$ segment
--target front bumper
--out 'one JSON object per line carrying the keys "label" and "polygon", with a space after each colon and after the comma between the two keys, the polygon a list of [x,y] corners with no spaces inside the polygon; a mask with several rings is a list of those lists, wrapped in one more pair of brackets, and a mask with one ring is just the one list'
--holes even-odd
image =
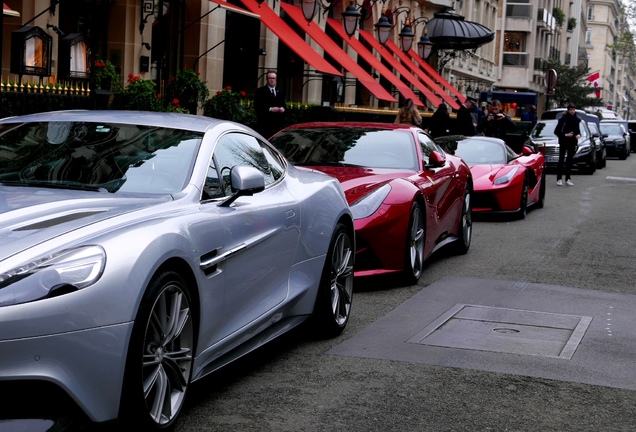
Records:
{"label": "front bumper", "polygon": [[70,396],[92,421],[101,422],[115,419],[118,415],[125,367],[127,346],[132,329],[133,322],[122,324],[37,337],[5,340],[0,341],[0,382],[12,383],[45,381],[54,384]]}

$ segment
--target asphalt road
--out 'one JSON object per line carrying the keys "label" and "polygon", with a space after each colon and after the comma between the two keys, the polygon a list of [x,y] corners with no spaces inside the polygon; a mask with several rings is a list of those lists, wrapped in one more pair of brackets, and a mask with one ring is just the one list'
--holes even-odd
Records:
{"label": "asphalt road", "polygon": [[[488,218],[476,221],[471,249],[466,256],[454,256],[441,253],[429,260],[418,286],[402,287],[390,279],[373,279],[356,282],[352,317],[343,335],[335,340],[320,341],[307,339],[300,331],[285,337],[194,385],[176,432],[201,431],[636,431],[636,392],[612,387],[455,367],[448,367],[411,362],[329,354],[330,350],[346,341],[444,277],[463,277],[551,285],[606,292],[618,296],[635,294],[634,279],[636,272],[636,235],[633,223],[636,211],[636,155],[624,161],[609,159],[606,167],[593,175],[573,174],[574,187],[556,186],[555,174],[549,174],[545,208],[530,211],[525,220],[517,221]],[[631,340],[615,338],[617,343]]]}
{"label": "asphalt road", "polygon": [[[571,360],[560,363],[570,380],[542,378],[540,371],[532,376],[517,372],[510,373],[494,372],[487,367],[461,367],[431,363],[396,359],[359,355],[341,355],[332,353],[372,330],[382,332],[382,322],[403,310],[410,310],[403,321],[421,313],[418,309],[403,307],[422,295],[437,300],[440,281],[456,278],[499,281],[520,286],[535,284],[563,287],[568,293],[591,293],[636,302],[633,279],[636,272],[636,236],[633,223],[636,213],[636,154],[624,161],[609,159],[607,167],[591,175],[574,174],[575,187],[557,186],[554,174],[549,174],[545,208],[530,211],[525,220],[513,221],[497,218],[483,218],[475,222],[472,246],[467,255],[455,256],[441,252],[429,260],[418,286],[403,287],[388,277],[356,281],[352,317],[343,335],[333,340],[316,340],[306,337],[301,328],[193,385],[175,432],[206,431],[348,431],[631,431],[636,430],[636,392],[619,386],[583,384],[570,377],[584,376],[586,371],[577,371],[574,361],[586,351],[579,348]],[[633,350],[636,340],[629,330],[607,341],[606,361]],[[516,355],[528,365],[540,367],[545,360],[539,357]],[[636,319],[627,311],[622,327],[633,330]],[[491,354],[494,364],[516,356]],[[605,362],[602,351],[598,371]],[[78,429],[93,431],[95,427],[85,426]],[[428,320],[423,306],[421,320]],[[372,332],[368,345],[375,343]],[[543,300],[526,297],[534,303]]]}

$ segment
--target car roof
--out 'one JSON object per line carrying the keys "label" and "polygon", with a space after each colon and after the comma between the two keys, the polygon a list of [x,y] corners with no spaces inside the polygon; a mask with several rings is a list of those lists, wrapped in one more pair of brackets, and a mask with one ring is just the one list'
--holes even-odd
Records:
{"label": "car roof", "polygon": [[300,123],[289,126],[282,130],[285,130],[307,128],[362,128],[384,130],[408,130],[417,129],[421,130],[419,127],[406,124],[379,122],[308,122],[304,123]]}
{"label": "car roof", "polygon": [[150,126],[158,126],[179,129],[190,130],[198,132],[204,132],[211,127],[227,121],[203,116],[178,113],[152,112],[112,110],[69,110],[67,111],[61,111],[45,112],[1,119],[0,123],[45,122],[83,121],[88,122],[104,122]]}

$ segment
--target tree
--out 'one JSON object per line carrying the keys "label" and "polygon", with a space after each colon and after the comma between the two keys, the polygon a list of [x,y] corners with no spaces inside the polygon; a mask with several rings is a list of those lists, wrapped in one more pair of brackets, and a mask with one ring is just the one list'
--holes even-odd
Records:
{"label": "tree", "polygon": [[586,79],[590,75],[590,71],[588,67],[581,65],[574,67],[570,67],[554,60],[548,60],[549,69],[554,69],[557,73],[557,84],[554,95],[550,98],[557,103],[557,107],[564,107],[573,102],[577,107],[581,107],[603,105],[602,99],[599,99],[594,96],[595,91],[602,89],[601,87],[591,87]]}

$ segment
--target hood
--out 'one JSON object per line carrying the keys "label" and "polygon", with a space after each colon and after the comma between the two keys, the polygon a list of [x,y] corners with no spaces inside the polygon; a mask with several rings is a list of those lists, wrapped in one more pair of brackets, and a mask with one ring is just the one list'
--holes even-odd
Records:
{"label": "hood", "polygon": [[478,165],[471,165],[470,170],[475,183],[479,181],[485,181],[491,184],[496,177],[497,173],[507,166],[503,164],[480,164]]}
{"label": "hood", "polygon": [[342,187],[349,204],[352,204],[360,198],[377,188],[397,178],[407,178],[415,173],[410,170],[378,169],[362,167],[351,167],[313,166],[310,168],[318,170],[338,179]]}
{"label": "hood", "polygon": [[125,198],[103,193],[65,190],[13,187],[0,187],[0,260],[36,245],[71,232],[83,227],[123,214],[172,200],[171,196]]}

